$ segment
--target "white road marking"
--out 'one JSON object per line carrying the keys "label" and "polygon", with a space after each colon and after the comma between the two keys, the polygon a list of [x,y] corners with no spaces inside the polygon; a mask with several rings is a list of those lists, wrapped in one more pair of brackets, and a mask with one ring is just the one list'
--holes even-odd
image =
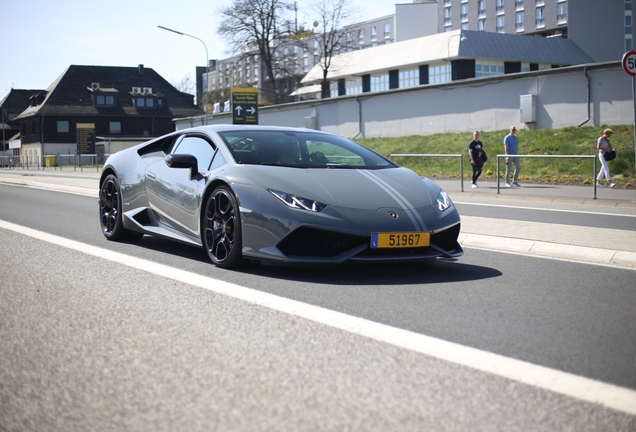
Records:
{"label": "white road marking", "polygon": [[71,240],[0,220],[0,228],[10,230],[43,241],[180,282],[195,286],[220,294],[328,326],[453,363],[588,402],[598,404],[636,416],[636,391],[526,362],[401,329],[266,293],[208,277]]}
{"label": "white road marking", "polygon": [[576,210],[558,209],[535,207],[517,206],[498,204],[489,204],[469,202],[464,202],[452,200],[454,204],[468,205],[484,207],[490,207],[505,208],[540,211],[553,212],[573,213],[580,214],[586,214],[602,216],[610,216],[621,217],[636,218],[636,215],[617,213],[596,212],[592,211],[584,211]]}

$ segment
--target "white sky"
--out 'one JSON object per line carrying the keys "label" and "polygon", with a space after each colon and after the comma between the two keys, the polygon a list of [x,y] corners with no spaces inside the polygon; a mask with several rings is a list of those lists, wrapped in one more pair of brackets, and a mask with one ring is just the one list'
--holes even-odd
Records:
{"label": "white sky", "polygon": [[[90,65],[135,67],[140,64],[153,69],[169,82],[176,83],[188,76],[195,81],[195,66],[205,66],[205,46],[198,40],[159,29],[159,25],[193,35],[202,40],[207,47],[209,59],[220,59],[228,57],[227,48],[216,32],[219,21],[216,12],[219,7],[232,5],[232,0],[113,0],[106,1],[77,0],[0,0],[0,14],[3,18],[0,27],[0,46],[2,54],[0,64],[0,101],[12,89],[46,89],[71,65]],[[405,3],[411,0],[350,0],[352,4],[360,6],[360,21],[395,14],[395,3]],[[298,0],[299,24],[303,22],[302,9],[310,0]]]}

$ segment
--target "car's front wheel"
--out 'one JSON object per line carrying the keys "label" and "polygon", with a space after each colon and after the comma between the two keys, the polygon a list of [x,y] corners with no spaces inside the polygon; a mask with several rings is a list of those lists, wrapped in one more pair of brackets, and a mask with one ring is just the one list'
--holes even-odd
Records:
{"label": "car's front wheel", "polygon": [[122,201],[120,183],[115,175],[110,174],[105,178],[100,187],[99,196],[99,201],[100,223],[103,234],[107,239],[115,241],[132,241],[140,239],[144,234],[123,228]]}
{"label": "car's front wheel", "polygon": [[242,255],[241,226],[239,210],[237,200],[229,187],[222,185],[214,189],[207,200],[202,217],[202,239],[204,247],[211,261],[216,265],[222,268],[238,267],[243,261]]}

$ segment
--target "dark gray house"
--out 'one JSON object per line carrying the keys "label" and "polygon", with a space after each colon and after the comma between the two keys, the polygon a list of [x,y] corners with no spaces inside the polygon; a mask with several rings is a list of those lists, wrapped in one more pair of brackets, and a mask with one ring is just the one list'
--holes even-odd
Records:
{"label": "dark gray house", "polygon": [[20,137],[20,156],[23,164],[41,164],[45,155],[63,155],[95,153],[95,140],[136,140],[140,142],[175,130],[174,118],[200,115],[204,112],[194,104],[194,96],[179,91],[152,69],[141,65],[134,67],[85,66],[71,65],[48,89],[32,93],[27,107],[13,120],[19,123]]}

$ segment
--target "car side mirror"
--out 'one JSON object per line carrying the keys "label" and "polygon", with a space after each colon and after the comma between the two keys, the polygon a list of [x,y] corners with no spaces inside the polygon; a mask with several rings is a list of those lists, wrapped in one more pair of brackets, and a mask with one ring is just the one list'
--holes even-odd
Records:
{"label": "car side mirror", "polygon": [[190,169],[190,178],[194,178],[194,177],[198,172],[198,162],[195,156],[188,154],[167,154],[164,160],[167,166],[171,168],[183,168]]}

